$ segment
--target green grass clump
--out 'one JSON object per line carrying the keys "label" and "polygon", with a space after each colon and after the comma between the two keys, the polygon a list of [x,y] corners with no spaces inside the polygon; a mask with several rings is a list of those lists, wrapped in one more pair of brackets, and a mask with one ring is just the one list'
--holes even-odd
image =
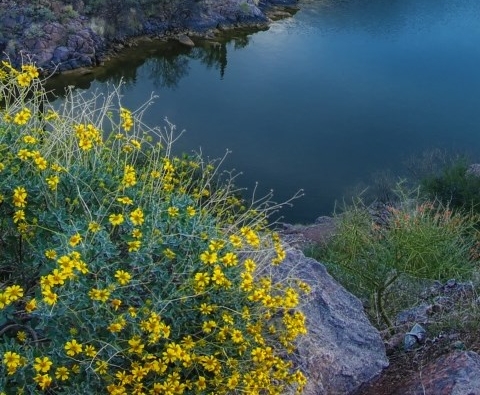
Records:
{"label": "green grass clump", "polygon": [[478,222],[475,216],[453,211],[439,203],[434,204],[430,202],[423,203],[405,198],[399,208],[388,207],[388,223],[382,225],[375,223],[368,207],[359,202],[353,205],[336,217],[337,223],[337,232],[325,248],[317,248],[314,252],[315,257],[325,262],[330,271],[345,287],[371,305],[370,314],[373,320],[379,316],[383,326],[392,327],[391,317],[402,309],[409,306],[402,302],[411,303],[407,296],[392,292],[397,287],[408,289],[405,285],[418,283],[418,280],[446,280],[453,278],[460,280],[469,277],[475,268],[474,262],[478,259],[475,224]]}
{"label": "green grass clump", "polygon": [[430,200],[435,199],[455,210],[472,210],[477,213],[480,213],[480,177],[468,172],[469,166],[469,162],[464,158],[459,158],[451,163],[445,164],[441,170],[437,174],[433,173],[425,176],[420,180],[421,192]]}
{"label": "green grass clump", "polygon": [[244,209],[235,188],[228,180],[218,184],[218,168],[199,157],[175,157],[171,155],[172,133],[169,124],[166,129],[150,129],[140,121],[143,109],[133,112],[121,106],[118,92],[88,99],[71,91],[61,109],[54,109],[47,101],[35,66],[24,66],[20,72],[4,62],[0,74],[0,98],[2,105],[0,124],[0,344],[0,392],[7,394],[28,393],[70,394],[197,394],[218,393],[280,394],[290,388],[300,392],[305,382],[303,374],[292,366],[288,356],[295,348],[295,340],[306,332],[305,317],[298,309],[301,294],[309,290],[306,284],[295,279],[275,283],[270,274],[272,265],[279,265],[286,255],[278,236],[266,229],[267,203]]}

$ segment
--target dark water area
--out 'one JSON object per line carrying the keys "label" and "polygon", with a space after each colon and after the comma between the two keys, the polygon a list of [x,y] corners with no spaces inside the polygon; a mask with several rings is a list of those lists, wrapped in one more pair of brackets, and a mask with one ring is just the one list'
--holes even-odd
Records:
{"label": "dark water area", "polygon": [[144,118],[149,125],[162,125],[166,118],[186,133],[176,143],[177,153],[201,150],[206,157],[222,157],[228,148],[231,152],[223,168],[241,171],[237,184],[252,191],[257,181],[262,191],[274,190],[275,200],[284,202],[302,188],[306,195],[295,201],[293,207],[282,210],[284,220],[290,222],[312,222],[317,216],[330,214],[334,209],[335,202],[361,182],[368,182],[372,174],[389,170],[394,174],[399,173],[405,160],[434,148],[467,154],[476,159],[480,151],[480,2],[472,0],[305,0],[300,2],[300,10],[291,18],[274,22],[268,30],[257,32],[234,32],[215,43],[197,42],[197,48],[190,49],[175,43],[150,42],[124,51],[118,58],[84,76],[62,76],[54,81],[55,86],[72,85],[91,91],[103,91],[123,80],[124,105],[133,109],[145,102],[153,91],[158,97]]}

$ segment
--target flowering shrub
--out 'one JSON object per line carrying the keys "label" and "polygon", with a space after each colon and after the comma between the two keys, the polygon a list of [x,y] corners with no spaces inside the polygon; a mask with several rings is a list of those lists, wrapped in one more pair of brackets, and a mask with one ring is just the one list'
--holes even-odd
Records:
{"label": "flowering shrub", "polygon": [[141,121],[142,110],[132,112],[120,106],[118,92],[88,100],[71,92],[61,109],[54,109],[47,101],[35,66],[24,66],[20,72],[4,62],[0,72],[0,95],[2,103],[0,126],[0,355],[0,392],[7,394],[28,393],[75,394],[195,394],[218,393],[278,394],[290,389],[300,392],[305,383],[304,375],[292,366],[287,355],[294,350],[297,337],[306,333],[305,317],[298,309],[301,294],[308,291],[308,285],[294,279],[277,284],[269,274],[271,266],[280,264],[286,254],[278,237],[266,229],[267,205],[244,209],[231,181],[218,182],[218,168],[199,157],[174,157],[170,154],[173,137],[171,124],[164,129],[148,129]]}

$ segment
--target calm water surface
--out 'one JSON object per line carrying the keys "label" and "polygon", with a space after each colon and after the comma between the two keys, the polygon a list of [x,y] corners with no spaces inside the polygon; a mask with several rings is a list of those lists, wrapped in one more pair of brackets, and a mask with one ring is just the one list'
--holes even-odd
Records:
{"label": "calm water surface", "polygon": [[154,92],[158,97],[146,117],[148,124],[162,124],[165,117],[186,132],[176,145],[177,152],[202,150],[205,155],[214,158],[223,156],[227,149],[232,151],[224,165],[225,169],[236,169],[244,174],[236,182],[251,191],[257,181],[263,190],[274,189],[276,201],[286,200],[300,189],[305,189],[305,197],[295,201],[295,206],[282,211],[285,220],[292,222],[312,222],[317,216],[331,214],[334,203],[358,182],[368,180],[371,174],[386,169],[396,172],[407,158],[432,148],[468,152],[475,157],[480,153],[480,2],[476,0],[300,0],[301,10],[292,18],[276,22],[266,31],[247,34],[238,33],[214,46],[203,42],[191,51],[174,44],[151,43],[127,52],[89,76],[61,79],[58,83],[77,84],[81,89],[104,90],[107,84],[125,80],[124,104],[132,109],[142,103]]}

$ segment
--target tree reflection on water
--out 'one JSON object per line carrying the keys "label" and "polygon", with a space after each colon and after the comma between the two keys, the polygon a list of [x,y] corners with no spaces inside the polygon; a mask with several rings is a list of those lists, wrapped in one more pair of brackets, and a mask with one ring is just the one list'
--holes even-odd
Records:
{"label": "tree reflection on water", "polygon": [[77,89],[89,89],[94,81],[116,85],[123,83],[126,88],[137,83],[138,75],[141,66],[146,66],[148,80],[156,89],[165,88],[173,90],[178,86],[179,82],[189,74],[191,60],[197,60],[203,64],[209,69],[218,69],[220,79],[224,78],[228,62],[228,51],[242,49],[248,45],[250,32],[246,31],[241,33],[237,32],[234,37],[227,37],[217,41],[200,40],[195,47],[189,48],[174,41],[167,41],[155,40],[143,42],[133,47],[122,50],[114,57],[101,66],[90,70],[82,70],[52,77],[47,84],[47,89],[52,92],[52,98],[64,97],[66,86],[73,86]]}

